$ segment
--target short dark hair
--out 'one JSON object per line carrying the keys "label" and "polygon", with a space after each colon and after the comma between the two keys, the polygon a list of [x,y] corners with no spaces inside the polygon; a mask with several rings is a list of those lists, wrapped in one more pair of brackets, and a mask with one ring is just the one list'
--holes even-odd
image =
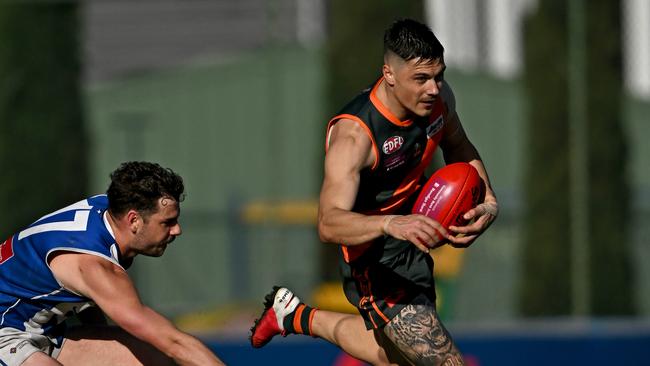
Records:
{"label": "short dark hair", "polygon": [[170,169],[162,167],[154,162],[124,162],[117,169],[110,174],[111,182],[107,191],[110,212],[118,217],[124,214],[130,209],[134,209],[145,216],[157,210],[158,200],[162,197],[170,197],[181,203],[183,199],[184,185],[181,177]]}
{"label": "short dark hair", "polygon": [[417,58],[423,60],[433,60],[440,59],[443,55],[445,49],[428,26],[412,19],[398,19],[392,23],[390,27],[385,31],[384,38],[384,53],[392,52],[407,61]]}

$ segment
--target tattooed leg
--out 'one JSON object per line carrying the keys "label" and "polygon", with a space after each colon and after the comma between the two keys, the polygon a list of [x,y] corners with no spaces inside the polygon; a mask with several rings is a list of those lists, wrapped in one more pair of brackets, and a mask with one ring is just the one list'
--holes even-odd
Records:
{"label": "tattooed leg", "polygon": [[384,327],[384,334],[403,354],[413,365],[421,365],[462,366],[464,362],[462,356],[452,340],[448,332],[442,324],[433,304],[419,305],[410,304],[406,307]]}

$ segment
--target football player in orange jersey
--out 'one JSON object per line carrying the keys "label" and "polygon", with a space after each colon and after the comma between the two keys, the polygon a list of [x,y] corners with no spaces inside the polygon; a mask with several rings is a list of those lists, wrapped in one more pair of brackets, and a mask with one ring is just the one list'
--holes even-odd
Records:
{"label": "football player in orange jersey", "polygon": [[[277,334],[308,334],[321,337],[337,345],[353,356],[373,364],[464,365],[462,357],[436,311],[432,260],[428,249],[442,240],[458,247],[467,247],[489,227],[498,214],[498,205],[485,168],[477,151],[466,135],[456,112],[453,91],[444,79],[445,65],[442,46],[427,25],[408,19],[395,21],[385,32],[382,76],[369,88],[352,100],[327,124],[325,173],[320,196],[318,228],[322,242],[341,244],[340,266],[346,298],[359,310],[360,316],[317,310],[303,303],[287,288],[275,288],[267,297],[264,313],[252,329],[251,341],[254,347],[261,347]],[[436,147],[441,147],[446,163],[467,162],[476,168],[486,187],[485,200],[463,215],[471,223],[465,226],[451,226],[448,231],[436,221],[426,216],[409,214],[422,186],[425,168],[430,164]]]}

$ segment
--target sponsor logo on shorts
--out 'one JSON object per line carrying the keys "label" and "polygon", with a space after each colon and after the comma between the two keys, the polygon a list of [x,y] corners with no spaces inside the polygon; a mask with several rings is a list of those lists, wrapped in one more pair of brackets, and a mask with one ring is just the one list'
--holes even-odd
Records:
{"label": "sponsor logo on shorts", "polygon": [[382,146],[382,150],[385,154],[389,155],[395,152],[400,149],[404,142],[404,140],[402,136],[392,136],[385,140]]}

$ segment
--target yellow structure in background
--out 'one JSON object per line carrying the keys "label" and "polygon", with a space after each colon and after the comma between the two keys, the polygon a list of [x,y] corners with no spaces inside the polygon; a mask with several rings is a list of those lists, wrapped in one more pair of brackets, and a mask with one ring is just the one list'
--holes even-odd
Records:
{"label": "yellow structure in background", "polygon": [[270,223],[284,225],[316,225],[317,221],[318,202],[311,200],[296,200],[292,201],[282,201],[278,202],[268,201],[260,201],[252,202],[244,206],[241,213],[241,217],[244,223],[249,224],[255,224]]}
{"label": "yellow structure in background", "polygon": [[312,295],[312,305],[320,309],[338,312],[354,314],[358,314],[357,309],[348,302],[343,291],[341,283],[332,281],[333,282],[325,282],[315,289]]}
{"label": "yellow structure in background", "polygon": [[461,270],[464,256],[464,249],[458,249],[449,245],[445,245],[431,251],[431,254],[434,259],[435,266],[434,269],[434,274],[436,278],[455,278]]}

